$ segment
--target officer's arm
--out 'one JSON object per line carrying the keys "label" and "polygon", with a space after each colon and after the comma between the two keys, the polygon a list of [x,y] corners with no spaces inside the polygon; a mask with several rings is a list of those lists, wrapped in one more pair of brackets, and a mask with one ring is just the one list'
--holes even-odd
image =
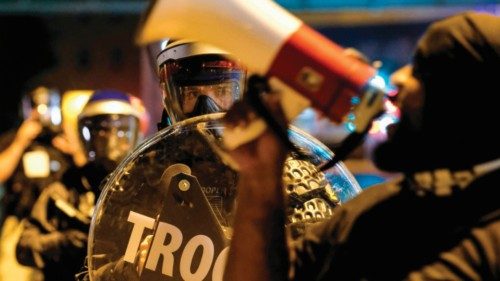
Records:
{"label": "officer's arm", "polygon": [[57,231],[49,233],[43,233],[39,226],[31,221],[25,221],[23,231],[16,247],[16,256],[19,263],[23,265],[40,268],[43,268],[48,258],[55,259],[60,256],[61,249],[66,240],[63,233]]}
{"label": "officer's arm", "polygon": [[0,170],[0,183],[7,181],[11,176],[18,165],[21,158],[25,150],[31,143],[36,136],[41,132],[42,128],[41,124],[37,121],[31,118],[25,120],[21,126],[16,133],[16,135],[12,143],[4,150],[0,154],[0,167],[2,167]]}
{"label": "officer's arm", "polygon": [[44,267],[46,263],[64,259],[64,254],[79,249],[86,248],[87,234],[77,229],[71,229],[59,230],[50,222],[53,217],[50,216],[49,203],[52,195],[65,189],[61,184],[56,182],[46,187],[38,198],[33,207],[31,217],[23,221],[23,230],[16,246],[16,256],[19,262],[24,265],[40,268]]}

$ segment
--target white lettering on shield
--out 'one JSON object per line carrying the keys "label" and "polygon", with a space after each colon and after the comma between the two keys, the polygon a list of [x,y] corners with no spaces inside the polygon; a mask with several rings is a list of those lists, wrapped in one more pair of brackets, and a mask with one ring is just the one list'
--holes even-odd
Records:
{"label": "white lettering on shield", "polygon": [[[145,267],[150,270],[155,271],[161,255],[163,258],[161,269],[162,274],[173,277],[174,267],[179,265],[179,271],[183,280],[194,281],[199,281],[204,280],[213,266],[212,277],[212,281],[222,281],[223,273],[229,247],[224,248],[217,256],[214,264],[214,258],[215,254],[213,241],[207,236],[200,234],[190,238],[184,247],[178,265],[176,263],[174,254],[181,246],[184,238],[181,230],[177,227],[171,224],[164,222],[159,222],[158,227],[152,242]],[[155,221],[154,218],[149,217],[136,212],[130,211],[128,221],[134,224],[125,254],[124,261],[134,264],[135,260],[141,241],[145,229],[153,229]],[[197,268],[192,270],[193,259],[197,251],[201,251],[201,259]],[[168,240],[167,244],[164,243]],[[170,239],[165,238],[170,237]]]}

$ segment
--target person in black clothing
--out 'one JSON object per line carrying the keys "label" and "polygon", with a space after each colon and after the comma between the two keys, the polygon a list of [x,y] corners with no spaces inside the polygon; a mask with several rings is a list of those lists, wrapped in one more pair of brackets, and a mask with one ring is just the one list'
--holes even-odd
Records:
{"label": "person in black clothing", "polygon": [[75,276],[81,269],[84,264],[87,247],[87,234],[94,206],[100,191],[99,186],[136,144],[138,137],[140,112],[131,104],[131,96],[122,92],[113,90],[101,90],[94,92],[78,117],[80,137],[87,153],[88,163],[82,167],[73,167],[65,172],[61,181],[47,186],[34,205],[30,218],[25,222],[25,228],[17,245],[17,259],[21,264],[42,269],[45,280],[75,280]]}
{"label": "person in black clothing", "polygon": [[30,215],[32,206],[44,187],[61,179],[63,174],[73,163],[72,158],[59,143],[56,139],[62,139],[61,122],[61,96],[57,90],[39,86],[23,97],[22,106],[24,121],[18,129],[6,132],[0,138],[0,164],[2,168],[0,172],[0,183],[4,183],[6,189],[2,201],[3,214],[2,221],[9,216],[14,216],[18,221]]}
{"label": "person in black clothing", "polygon": [[[65,170],[73,164],[71,156],[65,152],[60,145],[65,138],[58,132],[59,124],[45,122],[52,120],[61,122],[59,106],[59,95],[56,91],[43,87],[39,87],[23,97],[24,105],[25,120],[17,130],[10,130],[0,136],[0,184],[3,191],[0,201],[0,221],[1,231],[0,254],[0,279],[8,278],[14,278],[21,281],[25,278],[31,279],[36,270],[20,266],[17,262],[15,256],[15,246],[22,229],[22,220],[29,216],[33,205],[44,187],[56,181],[60,180]],[[46,115],[41,114],[35,107],[40,107],[41,111],[45,110]],[[48,97],[52,97],[56,100],[49,104]],[[38,100],[37,104],[33,103],[35,96]]]}
{"label": "person in black clothing", "polygon": [[[19,13],[9,15],[5,13],[0,16],[0,78],[2,89],[2,101],[0,105],[0,140],[0,188],[2,196],[0,204],[1,237],[0,248],[0,279],[22,281],[32,277],[33,270],[20,267],[15,259],[15,244],[22,227],[18,219],[28,214],[32,203],[31,198],[35,198],[39,188],[33,188],[31,184],[23,186],[32,179],[24,178],[14,170],[18,167],[19,155],[23,154],[24,148],[29,142],[25,137],[25,132],[34,137],[40,127],[35,120],[23,121],[23,133],[16,130],[23,120],[19,113],[19,105],[24,94],[30,90],[32,85],[44,85],[43,81],[37,78],[41,74],[56,65],[57,61],[51,45],[51,33],[43,18],[38,15],[30,15]],[[59,171],[64,170],[63,157],[53,162],[53,173],[59,166]],[[15,138],[15,143],[14,147],[9,146]],[[14,204],[17,200],[21,200],[19,205]],[[54,154],[61,153],[54,149]],[[14,186],[16,193],[11,193]],[[12,148],[6,152],[7,147]],[[52,153],[48,152],[50,158]],[[20,184],[11,184],[15,182]],[[20,175],[21,177],[12,174]]]}
{"label": "person in black clothing", "polygon": [[[231,152],[240,165],[239,197],[233,237],[224,280],[480,280],[500,280],[500,182],[500,137],[494,128],[499,119],[497,104],[491,101],[498,90],[498,74],[500,70],[500,17],[484,13],[466,12],[432,23],[418,43],[412,65],[404,67],[392,75],[392,83],[400,89],[397,98],[402,114],[400,122],[392,129],[388,140],[377,147],[373,156],[378,167],[390,171],[401,172],[404,176],[397,181],[372,187],[338,208],[329,220],[309,229],[304,239],[292,247],[287,248],[283,223],[284,198],[280,179],[286,152],[274,135],[268,131],[257,139]],[[236,127],[241,121],[227,125]]]}

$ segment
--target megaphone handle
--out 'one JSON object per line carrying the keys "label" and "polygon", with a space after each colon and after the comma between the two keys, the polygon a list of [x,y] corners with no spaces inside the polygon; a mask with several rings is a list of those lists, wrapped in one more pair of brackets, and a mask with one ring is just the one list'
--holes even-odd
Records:
{"label": "megaphone handle", "polygon": [[267,78],[262,76],[256,75],[252,75],[248,81],[248,90],[245,96],[249,103],[256,112],[258,114],[263,118],[266,123],[285,146],[290,150],[296,153],[299,158],[305,158],[306,156],[298,149],[296,145],[289,140],[286,128],[279,124],[276,120],[272,115],[266,105],[262,102],[261,98],[261,94],[269,93],[271,90]]}
{"label": "megaphone handle", "polygon": [[344,160],[351,152],[361,144],[369,130],[369,126],[365,131],[361,132],[353,132],[346,137],[341,143],[339,147],[335,151],[334,157],[329,161],[323,164],[319,167],[321,171],[325,171],[332,167],[340,161]]}

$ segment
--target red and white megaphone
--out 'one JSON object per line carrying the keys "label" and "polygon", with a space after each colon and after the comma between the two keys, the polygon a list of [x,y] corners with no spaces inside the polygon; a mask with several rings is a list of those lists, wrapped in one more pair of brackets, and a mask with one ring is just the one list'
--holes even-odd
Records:
{"label": "red and white megaphone", "polygon": [[376,69],[356,59],[343,54],[344,49],[311,28],[280,6],[270,0],[158,0],[153,2],[143,20],[136,41],[142,45],[168,38],[185,38],[205,42],[226,50],[248,67],[249,71],[270,78],[271,86],[281,88],[285,87],[289,96],[284,99],[283,104],[287,117],[293,117],[310,104],[324,113],[333,121],[340,121],[352,108],[351,99],[356,95],[360,96],[363,106],[370,108],[357,117],[360,128],[371,122],[370,112],[379,113],[383,106],[381,91],[371,91],[371,80],[376,76]]}

